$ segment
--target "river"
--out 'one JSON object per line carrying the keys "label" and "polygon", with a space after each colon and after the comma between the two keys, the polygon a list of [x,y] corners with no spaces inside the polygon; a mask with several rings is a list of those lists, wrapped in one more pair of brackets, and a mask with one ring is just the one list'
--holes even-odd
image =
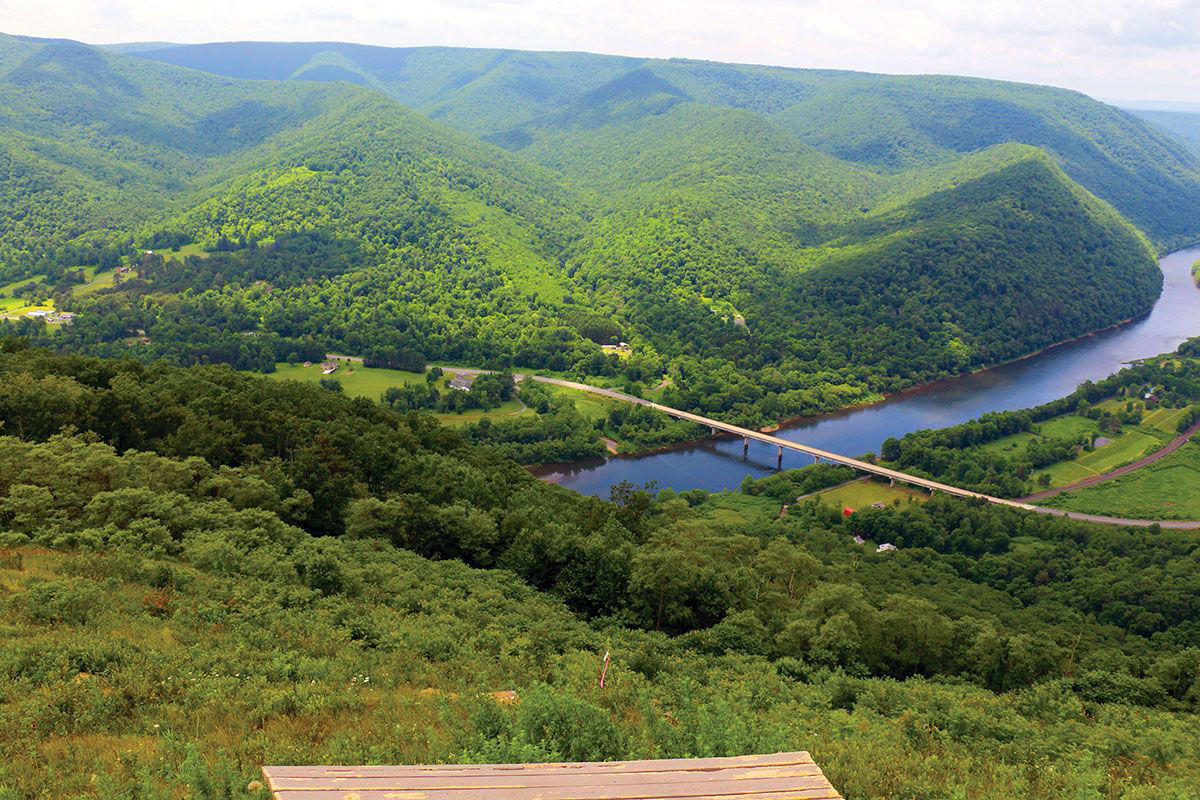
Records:
{"label": "river", "polygon": [[[851,457],[879,450],[884,439],[920,429],[946,427],[964,422],[988,412],[1014,410],[1038,405],[1071,393],[1082,381],[1102,379],[1136,359],[1172,351],[1186,338],[1200,334],[1200,294],[1190,274],[1190,265],[1200,258],[1200,247],[1173,252],[1159,260],[1164,273],[1164,290],[1149,314],[1131,323],[1055,347],[1019,361],[915,389],[869,406],[791,422],[774,435]],[[546,466],[534,471],[540,477],[586,494],[607,496],[610,486],[625,479],[637,483],[655,481],[659,488],[720,490],[738,488],[747,474],[758,478],[776,471],[776,447],[753,442],[744,458],[741,439],[710,439],[660,452]],[[783,469],[797,468],[812,462],[800,453],[784,452]]]}

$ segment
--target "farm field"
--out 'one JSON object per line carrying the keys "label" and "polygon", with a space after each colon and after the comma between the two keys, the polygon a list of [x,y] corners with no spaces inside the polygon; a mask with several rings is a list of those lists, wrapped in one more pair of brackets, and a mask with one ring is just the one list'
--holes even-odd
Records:
{"label": "farm field", "polygon": [[1056,463],[1040,471],[1051,475],[1051,487],[1061,487],[1111,470],[1135,460],[1161,447],[1169,440],[1167,436],[1141,429],[1133,429],[1120,434],[1108,444],[1097,448],[1091,452],[1084,453],[1075,459]]}
{"label": "farm field", "polygon": [[1184,408],[1161,408],[1150,412],[1143,419],[1142,425],[1154,428],[1173,437],[1178,431],[1178,422],[1188,409]]}
{"label": "farm field", "polygon": [[1110,444],[1097,448],[1092,452],[1083,454],[1072,462],[1079,466],[1097,473],[1103,473],[1134,460],[1164,444],[1165,440],[1142,430],[1130,430],[1116,437]]}
{"label": "farm field", "polygon": [[87,282],[73,288],[72,295],[76,297],[81,297],[89,295],[106,288],[111,288],[114,284],[115,271],[109,270],[97,273],[95,267],[89,267],[85,270],[87,277]]}
{"label": "farm field", "polygon": [[[322,378],[334,378],[341,382],[346,395],[352,397],[364,397],[377,402],[387,388],[408,385],[424,385],[426,381],[425,374],[384,368],[364,367],[359,364],[342,366],[338,371],[328,376],[323,375],[317,364],[307,367],[280,362],[276,364],[276,372],[268,376],[274,379],[285,380],[289,379],[318,384]],[[449,426],[459,426],[477,422],[484,418],[500,419],[527,412],[523,404],[516,400],[510,400],[496,408],[486,411],[476,409],[457,413],[432,413],[438,420]],[[448,378],[450,369],[446,368]]]}
{"label": "farm field", "polygon": [[590,421],[595,421],[607,418],[610,410],[616,407],[628,405],[626,403],[590,393],[551,384],[543,384],[553,397],[565,397],[573,401],[576,409],[579,413]]}
{"label": "farm field", "polygon": [[0,314],[11,317],[18,317],[30,311],[39,310],[53,310],[53,304],[28,304],[24,298],[11,295],[15,289],[33,281],[38,281],[38,276],[25,278],[0,286]]}
{"label": "farm field", "polygon": [[1066,510],[1139,519],[1200,519],[1200,446],[1194,440],[1160,461],[1128,474],[1089,488],[1064,493],[1043,501],[1046,505]]}
{"label": "farm field", "polygon": [[[1011,457],[1021,454],[1031,441],[1042,438],[1073,439],[1082,435],[1101,436],[1112,439],[1108,444],[1100,446],[1073,459],[1058,462],[1036,470],[1035,475],[1048,474],[1050,478],[1049,488],[1059,488],[1117,468],[1156,450],[1176,435],[1178,422],[1187,409],[1177,408],[1160,408],[1146,412],[1140,400],[1134,403],[1145,412],[1142,421],[1137,427],[1127,426],[1122,433],[1110,437],[1101,431],[1098,421],[1079,414],[1068,414],[1039,423],[1037,433],[1025,432],[1011,435],[979,446],[980,451]],[[1110,398],[1094,406],[1110,413],[1121,411],[1130,400],[1122,398]]]}
{"label": "farm field", "polygon": [[1077,414],[1070,414],[1054,418],[1038,424],[1039,433],[1019,433],[980,445],[982,451],[1003,454],[1011,454],[1022,449],[1031,441],[1037,438],[1072,438],[1085,433],[1096,434],[1099,429],[1096,421]]}
{"label": "farm field", "polygon": [[868,478],[865,478],[818,492],[814,496],[822,502],[840,508],[860,509],[879,503],[890,505],[897,501],[902,504],[910,502],[923,502],[928,499],[928,495],[918,490],[898,486],[894,487]]}

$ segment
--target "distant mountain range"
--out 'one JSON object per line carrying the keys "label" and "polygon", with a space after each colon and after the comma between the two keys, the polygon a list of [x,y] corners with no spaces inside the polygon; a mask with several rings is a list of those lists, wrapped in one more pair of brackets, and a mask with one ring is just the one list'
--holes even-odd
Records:
{"label": "distant mountain range", "polygon": [[[244,285],[220,286],[222,302],[248,304],[268,333],[330,337],[344,346],[411,346],[427,356],[564,368],[587,355],[596,317],[608,320],[659,369],[690,369],[697,382],[694,404],[716,412],[758,408],[774,392],[788,411],[820,407],[1003,360],[1137,314],[1155,299],[1161,282],[1152,252],[1200,240],[1200,161],[1179,125],[1132,114],[1067,90],[967,78],[898,76],[567,53],[447,48],[386,48],[334,43],[240,43],[96,48],[73,42],[1,37],[0,47],[0,219],[0,261],[11,276],[35,269],[48,250],[91,241],[265,241],[312,230],[360,248],[361,255],[291,279],[286,313]],[[715,379],[723,363],[734,377]]]}

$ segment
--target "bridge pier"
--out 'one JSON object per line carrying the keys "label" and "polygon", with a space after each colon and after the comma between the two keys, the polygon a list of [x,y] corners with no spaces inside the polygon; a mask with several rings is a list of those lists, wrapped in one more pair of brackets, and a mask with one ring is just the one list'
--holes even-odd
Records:
{"label": "bridge pier", "polygon": [[894,488],[896,482],[894,478],[890,478],[892,479],[889,479],[889,486]]}
{"label": "bridge pier", "polygon": [[782,468],[783,451],[784,449],[781,444],[778,448],[777,470]]}
{"label": "bridge pier", "polygon": [[745,457],[748,452],[749,440],[749,436],[743,436],[743,456]]}
{"label": "bridge pier", "polygon": [[814,465],[819,463],[819,457],[818,457],[814,455],[813,457],[813,461]]}
{"label": "bridge pier", "polygon": [[710,433],[712,437],[716,437],[718,433],[718,429],[714,426],[710,426]]}

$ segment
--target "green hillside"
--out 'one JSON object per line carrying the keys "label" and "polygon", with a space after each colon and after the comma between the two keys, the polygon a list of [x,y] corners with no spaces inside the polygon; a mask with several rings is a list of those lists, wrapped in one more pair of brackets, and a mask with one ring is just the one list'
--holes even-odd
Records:
{"label": "green hillside", "polygon": [[[82,313],[75,324],[55,332],[23,319],[2,324],[47,346],[101,354],[266,370],[289,357],[316,359],[329,350],[360,355],[376,366],[419,370],[428,362],[565,371],[581,378],[650,386],[672,375],[668,401],[756,425],[863,401],[920,382],[992,364],[1136,315],[1150,306],[1161,284],[1150,246],[1103,198],[1114,193],[1129,208],[1150,200],[1135,179],[1110,187],[1117,166],[1099,151],[1077,159],[1069,137],[1023,145],[964,117],[975,138],[896,165],[857,160],[795,129],[798,104],[870,76],[683,62],[641,62],[580,54],[236,44],[124,55],[75,43],[0,38],[0,145],[11,163],[0,262],[7,278],[43,275],[31,293]],[[1183,192],[1192,173],[1130,116],[1123,156],[1175,173]],[[112,266],[121,258],[134,272],[111,289],[73,297],[78,266]],[[615,337],[633,344],[635,358],[615,361],[600,350]],[[232,78],[161,62],[173,53],[190,66],[222,65]],[[1040,97],[1055,90],[997,85],[999,95]],[[1072,94],[1073,102],[1098,120],[1111,110]],[[1166,218],[1195,209],[1160,197]],[[363,80],[291,80],[333,75],[357,69]],[[1073,169],[1104,180],[1075,182]]]}
{"label": "green hillside", "polygon": [[1200,155],[1200,112],[1128,109],[1130,113],[1165,130],[1179,139],[1196,153]]}
{"label": "green hillside", "polygon": [[[263,798],[252,784],[262,763],[449,763],[713,756],[807,748],[846,797],[1193,797],[1200,786],[1193,746],[1200,731],[1200,637],[1193,614],[1200,595],[1195,534],[1121,531],[938,497],[922,504],[863,510],[850,519],[814,500],[779,519],[779,503],[803,486],[841,480],[838,467],[815,467],[748,483],[743,494],[653,495],[626,485],[608,503],[554,487],[420,414],[400,414],[296,382],[263,380],[220,367],[181,368],[51,354],[0,341],[0,659],[0,794],[15,798]],[[890,554],[854,543],[854,534],[902,545]],[[606,689],[595,684],[604,652],[613,656]]]}
{"label": "green hillside", "polygon": [[[803,141],[839,159],[887,170],[934,164],[993,145],[1013,141],[1047,149],[1071,177],[1111,204],[1161,246],[1175,247],[1200,238],[1200,220],[1193,211],[1200,197],[1200,158],[1137,117],[1069,90],[950,76],[892,76],[681,60],[635,59],[574,53],[543,53],[452,48],[384,48],[334,43],[283,44],[242,42],[179,46],[137,53],[144,57],[226,75],[282,80],[315,74],[316,64],[339,64],[327,79],[365,81],[409,105],[453,126],[518,148],[530,142],[535,132],[573,121],[595,127],[631,115],[655,114],[685,99],[719,108],[742,109],[766,116]],[[623,105],[614,117],[614,101]]]}

